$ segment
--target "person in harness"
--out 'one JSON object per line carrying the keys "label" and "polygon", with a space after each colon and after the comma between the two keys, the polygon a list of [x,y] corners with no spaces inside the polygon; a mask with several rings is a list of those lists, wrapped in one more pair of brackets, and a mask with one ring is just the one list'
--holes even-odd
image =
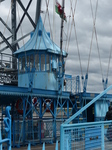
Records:
{"label": "person in harness", "polygon": [[108,110],[106,113],[105,119],[103,120],[112,120],[112,107],[110,106],[109,105]]}

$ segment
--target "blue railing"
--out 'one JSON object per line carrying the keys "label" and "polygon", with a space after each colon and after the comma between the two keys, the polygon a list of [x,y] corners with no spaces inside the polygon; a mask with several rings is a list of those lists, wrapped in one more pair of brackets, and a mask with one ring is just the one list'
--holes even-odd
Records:
{"label": "blue railing", "polygon": [[[58,150],[58,141],[56,141],[55,150]],[[27,150],[31,150],[31,144],[29,142]],[[45,143],[43,143],[42,150],[45,150]]]}
{"label": "blue railing", "polygon": [[79,88],[80,90],[80,78],[77,77],[79,76],[73,77],[71,76],[73,75],[66,75],[65,73],[65,79],[64,77],[65,83],[65,85],[64,90],[68,92],[76,93],[80,91]]}
{"label": "blue railing", "polygon": [[95,149],[108,150],[112,149],[112,122],[103,122],[105,121],[98,122],[74,124],[70,124],[73,120],[89,107],[110,90],[112,89],[112,85],[109,87],[101,93],[86,105],[77,112],[71,117],[64,122],[61,126],[61,130],[60,145],[60,150],[70,150],[75,149],[86,150]]}
{"label": "blue railing", "polygon": [[60,149],[63,150],[91,150],[95,149],[100,150],[111,150],[112,148],[112,121],[104,121],[100,122],[85,123],[75,124],[62,124],[61,127],[61,134]]}
{"label": "blue railing", "polygon": [[5,137],[7,138],[3,139],[2,140],[1,129],[0,132],[0,150],[2,150],[2,145],[3,143],[7,143],[7,149],[10,150],[11,150],[11,119],[10,112],[8,112],[12,109],[10,108],[12,107],[8,106],[6,108],[6,117],[4,119],[5,128],[5,132],[6,136]]}

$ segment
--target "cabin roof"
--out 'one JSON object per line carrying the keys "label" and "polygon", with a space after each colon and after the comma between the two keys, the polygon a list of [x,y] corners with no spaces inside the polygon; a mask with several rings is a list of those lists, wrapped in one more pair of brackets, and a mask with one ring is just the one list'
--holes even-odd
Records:
{"label": "cabin roof", "polygon": [[[38,22],[34,33],[33,34],[33,35],[26,44],[16,51],[14,54],[17,54],[29,51],[34,50],[39,51],[37,50],[41,51],[45,51],[45,50],[51,53],[60,54],[61,54],[61,51],[59,47],[51,40],[46,31],[43,24],[41,17],[40,17]],[[62,54],[65,56],[67,56],[67,53],[64,51],[62,51]]]}

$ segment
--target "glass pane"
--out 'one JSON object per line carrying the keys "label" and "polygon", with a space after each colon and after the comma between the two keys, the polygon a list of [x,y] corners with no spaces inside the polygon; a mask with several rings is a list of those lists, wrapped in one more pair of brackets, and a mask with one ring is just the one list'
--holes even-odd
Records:
{"label": "glass pane", "polygon": [[57,71],[59,71],[59,57],[57,57]]}
{"label": "glass pane", "polygon": [[21,67],[22,72],[25,72],[25,57],[23,57],[22,60],[22,69]]}
{"label": "glass pane", "polygon": [[37,53],[35,56],[35,66],[36,70],[38,70],[39,72],[40,68],[39,57],[39,55]]}
{"label": "glass pane", "polygon": [[21,66],[22,68],[21,62],[21,58],[19,58],[19,74],[21,71]]}
{"label": "glass pane", "polygon": [[34,67],[34,55],[31,55],[30,58],[30,72]]}
{"label": "glass pane", "polygon": [[52,72],[52,54],[50,57],[50,72]]}
{"label": "glass pane", "polygon": [[50,69],[50,62],[49,55],[46,55],[46,71],[49,71]]}
{"label": "glass pane", "polygon": [[45,71],[45,55],[43,53],[41,56],[41,71]]}
{"label": "glass pane", "polygon": [[30,67],[29,64],[29,56],[27,56],[27,67],[28,71]]}

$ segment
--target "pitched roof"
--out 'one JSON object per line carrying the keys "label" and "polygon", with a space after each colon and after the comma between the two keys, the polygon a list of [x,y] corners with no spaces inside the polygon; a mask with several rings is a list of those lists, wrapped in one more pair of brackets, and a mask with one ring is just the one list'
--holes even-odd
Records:
{"label": "pitched roof", "polygon": [[[35,50],[39,51],[38,50],[40,51],[45,50],[52,53],[61,54],[61,51],[59,47],[51,40],[46,31],[43,24],[41,17],[40,17],[38,22],[37,25],[36,29],[33,35],[26,44],[16,51],[14,54],[18,54],[24,52],[26,52],[31,50]],[[67,54],[64,50],[63,52],[63,55],[66,56],[67,56]]]}

